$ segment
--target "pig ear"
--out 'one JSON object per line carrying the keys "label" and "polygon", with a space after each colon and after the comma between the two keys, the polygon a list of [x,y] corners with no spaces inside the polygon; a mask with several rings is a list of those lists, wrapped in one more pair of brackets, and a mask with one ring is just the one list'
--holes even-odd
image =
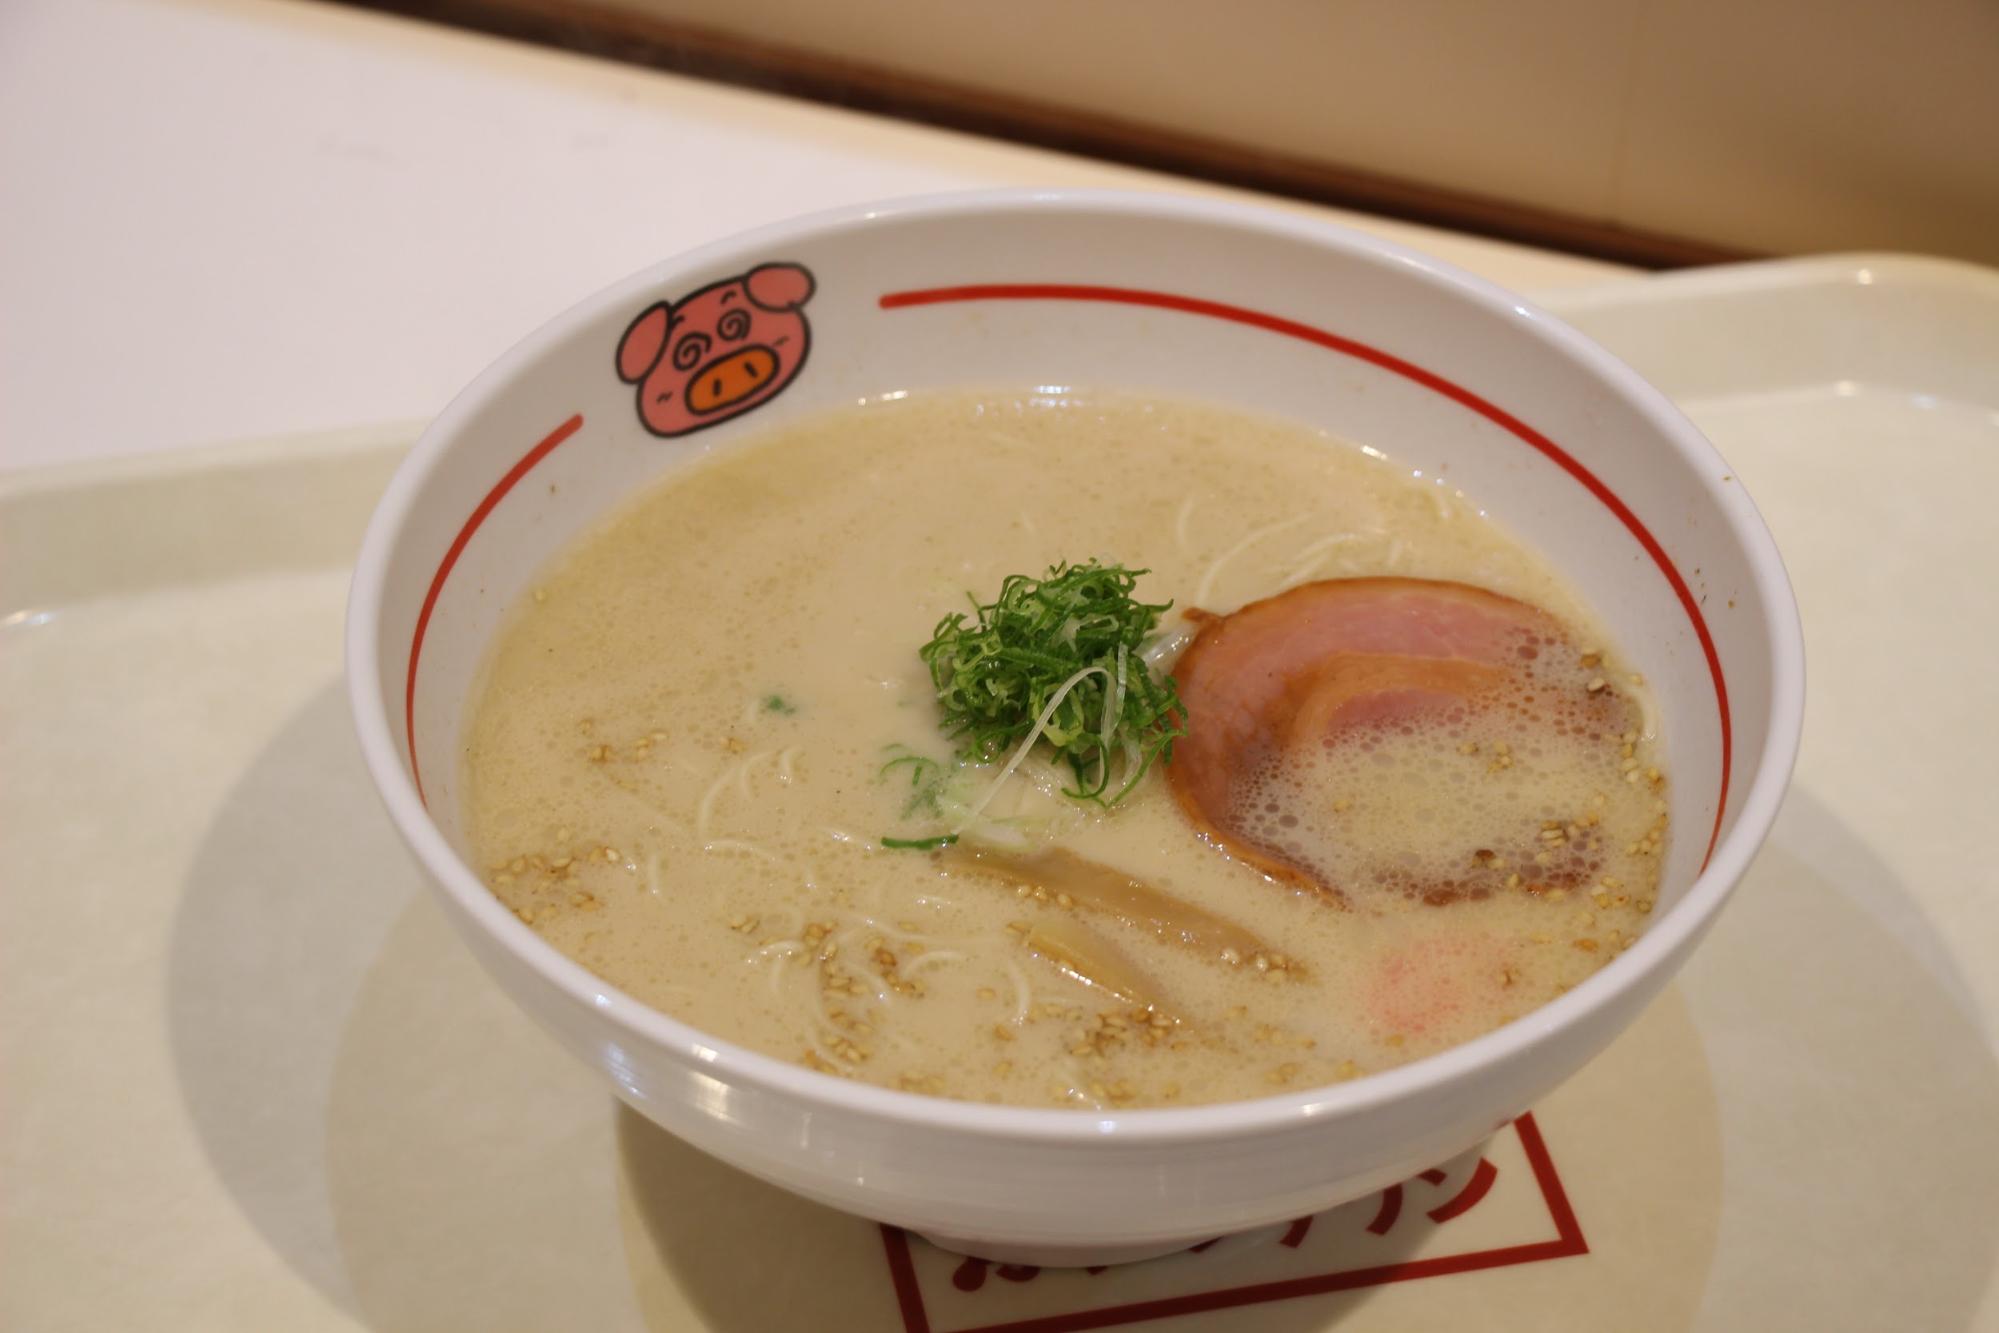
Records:
{"label": "pig ear", "polygon": [[747,273],[744,282],[752,302],[766,309],[779,311],[795,309],[808,302],[815,289],[815,282],[809,271],[800,265],[789,263],[775,263],[757,266]]}
{"label": "pig ear", "polygon": [[636,383],[645,377],[659,360],[664,349],[669,327],[670,306],[662,301],[647,308],[628,327],[618,344],[617,367],[621,379],[629,383]]}

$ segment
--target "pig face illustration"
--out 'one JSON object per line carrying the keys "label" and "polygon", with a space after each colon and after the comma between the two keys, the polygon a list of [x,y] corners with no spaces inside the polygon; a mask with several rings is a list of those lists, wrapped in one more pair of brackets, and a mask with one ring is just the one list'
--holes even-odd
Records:
{"label": "pig face illustration", "polygon": [[617,350],[617,372],[623,381],[637,385],[637,413],[648,431],[663,437],[683,436],[742,414],[774,396],[797,375],[807,359],[811,333],[802,309],[816,288],[809,270],[793,263],[770,263],[700,289],[672,303],[658,302],[647,308],[626,328]]}

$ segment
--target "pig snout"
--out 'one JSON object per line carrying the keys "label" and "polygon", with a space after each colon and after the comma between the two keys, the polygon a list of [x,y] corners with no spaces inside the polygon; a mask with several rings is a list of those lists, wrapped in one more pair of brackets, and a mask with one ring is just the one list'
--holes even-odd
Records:
{"label": "pig snout", "polygon": [[753,345],[712,361],[700,368],[686,389],[686,404],[695,413],[715,412],[748,398],[771,382],[779,368],[778,356],[771,348]]}

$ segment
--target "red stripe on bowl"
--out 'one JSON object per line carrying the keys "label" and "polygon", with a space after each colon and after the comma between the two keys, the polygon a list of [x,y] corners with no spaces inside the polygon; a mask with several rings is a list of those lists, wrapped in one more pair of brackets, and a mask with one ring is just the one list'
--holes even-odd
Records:
{"label": "red stripe on bowl", "polygon": [[1220,302],[1148,290],[1077,284],[979,284],[884,293],[878,306],[886,310],[985,300],[1062,300],[1123,304],[1171,310],[1250,326],[1302,341],[1372,364],[1444,396],[1496,424],[1555,463],[1607,507],[1640,544],[1669,583],[1689,619],[1705,656],[1716,694],[1721,746],[1721,770],[1716,816],[1701,868],[1713,854],[1725,811],[1732,767],[1732,728],[1726,683],[1718,654],[1697,600],[1665,551],[1628,505],[1578,460],[1545,435],[1488,400],[1431,371],[1379,348],[1283,317]]}
{"label": "red stripe on bowl", "polygon": [[584,424],[581,413],[572,416],[531,449],[494,485],[462,525],[435,572],[415,624],[407,666],[405,701],[406,738],[412,778],[419,796],[426,805],[414,742],[414,701],[419,660],[430,619],[447,578],[476,531],[502,499],[529,471]]}

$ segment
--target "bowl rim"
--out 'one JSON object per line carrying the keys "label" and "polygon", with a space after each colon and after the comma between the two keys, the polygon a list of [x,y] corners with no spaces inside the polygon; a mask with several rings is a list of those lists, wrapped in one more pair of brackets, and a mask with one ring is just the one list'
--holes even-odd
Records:
{"label": "bowl rim", "polygon": [[[1403,245],[1337,224],[1243,203],[1139,191],[1003,188],[920,195],[829,209],[751,229],[662,260],[583,299],[524,337],[461,391],[423,433],[392,479],[367,527],[352,579],[345,628],[345,660],[351,709],[366,765],[392,820],[434,884],[495,944],[578,1006],[599,1010],[612,1025],[729,1085],[743,1085],[814,1108],[860,1115],[896,1125],[1039,1143],[1152,1145],[1216,1137],[1274,1134],[1415,1097],[1503,1063],[1571,1029],[1659,968],[1707,927],[1735,887],[1773,824],[1795,764],[1803,724],[1804,650],[1796,599],[1772,535],[1743,486],[1715,481],[1732,470],[1709,441],[1666,396],[1592,339],[1515,293]],[[708,1034],[626,994],[564,955],[506,909],[444,839],[403,765],[380,681],[380,614],[388,565],[420,492],[442,463],[456,437],[518,373],[612,307],[724,262],[746,262],[802,241],[880,224],[963,217],[1050,213],[1108,214],[1131,219],[1205,223],[1333,250],[1364,262],[1396,266],[1501,318],[1584,368],[1636,409],[1694,472],[1743,550],[1762,606],[1771,677],[1771,713],[1738,814],[1687,891],[1626,950],[1573,989],[1492,1032],[1405,1065],[1347,1082],[1250,1099],[1184,1107],[1104,1111],[991,1105],[896,1090],[833,1076]]]}

